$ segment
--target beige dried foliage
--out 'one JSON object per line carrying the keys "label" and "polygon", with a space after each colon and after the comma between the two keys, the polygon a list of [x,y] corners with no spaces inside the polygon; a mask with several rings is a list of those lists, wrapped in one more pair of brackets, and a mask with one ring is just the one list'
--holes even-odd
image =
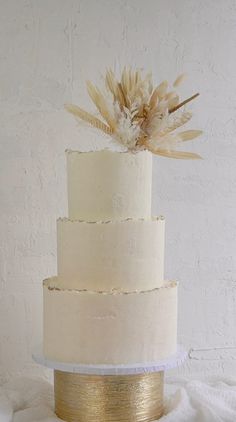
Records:
{"label": "beige dried foliage", "polygon": [[174,82],[173,85],[175,88],[180,86],[186,78],[186,74],[184,73],[183,73],[179,75]]}
{"label": "beige dried foliage", "polygon": [[65,109],[76,117],[86,122],[92,126],[100,130],[109,135],[112,135],[112,129],[99,119],[81,108],[75,105],[71,104],[65,104]]}
{"label": "beige dried foliage", "polygon": [[102,116],[114,132],[116,128],[116,122],[114,118],[109,110],[107,106],[106,100],[101,92],[98,88],[93,86],[93,85],[89,80],[87,83],[87,90],[89,94],[90,97],[96,106],[98,110]]}
{"label": "beige dried foliage", "polygon": [[186,131],[183,132],[179,133],[178,132],[178,137],[179,137],[181,141],[188,141],[193,139],[199,136],[203,133],[201,130],[190,130]]}
{"label": "beige dried foliage", "polygon": [[[150,72],[144,78],[140,70],[133,71],[130,67],[125,67],[122,72],[120,80],[117,79],[112,69],[107,70],[105,76],[105,86],[107,91],[103,92],[98,88],[88,81],[87,86],[88,94],[105,122],[79,107],[70,104],[66,105],[66,109],[76,117],[86,122],[107,134],[111,135],[116,140],[126,146],[128,150],[148,149],[155,154],[173,158],[192,159],[202,158],[197,154],[187,152],[177,151],[173,148],[180,141],[185,141],[193,139],[200,135],[203,132],[196,130],[189,130],[176,134],[175,130],[188,122],[192,116],[190,112],[182,112],[180,116],[175,117],[175,112],[194,99],[199,95],[198,93],[181,102],[178,95],[175,91],[168,91],[168,82],[165,80],[156,87],[153,86],[152,75]],[[176,80],[173,85],[175,87],[179,86],[186,75],[182,74]]]}
{"label": "beige dried foliage", "polygon": [[122,73],[121,79],[121,83],[122,89],[124,93],[124,95],[127,95],[128,92],[132,90],[131,89],[130,84],[131,84],[130,77],[130,71],[129,73],[126,67],[125,67]]}
{"label": "beige dried foliage", "polygon": [[106,85],[107,87],[113,95],[114,98],[116,98],[117,94],[118,86],[116,85],[118,85],[113,72],[110,68],[109,70],[107,70],[105,78]]}
{"label": "beige dried foliage", "polygon": [[149,104],[150,109],[152,109],[158,105],[159,99],[158,92],[158,88],[159,87],[155,88],[152,94],[150,99]]}
{"label": "beige dried foliage", "polygon": [[161,136],[163,136],[174,131],[175,130],[180,127],[187,123],[192,117],[192,113],[188,112],[184,112],[177,118],[168,126],[158,134]]}
{"label": "beige dried foliage", "polygon": [[158,148],[155,149],[155,148],[150,147],[149,149],[152,153],[170,158],[181,159],[201,159],[203,158],[199,155],[195,153],[178,151],[174,150],[166,150]]}
{"label": "beige dried foliage", "polygon": [[168,109],[170,110],[176,107],[179,103],[179,97],[177,94],[171,98],[168,99]]}
{"label": "beige dried foliage", "polygon": [[168,80],[167,82],[166,80],[162,82],[157,88],[158,97],[161,99],[166,95],[168,87]]}

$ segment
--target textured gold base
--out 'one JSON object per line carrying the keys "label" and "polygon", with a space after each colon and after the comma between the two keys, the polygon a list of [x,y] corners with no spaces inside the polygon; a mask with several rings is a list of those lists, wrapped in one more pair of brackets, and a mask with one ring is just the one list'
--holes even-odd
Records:
{"label": "textured gold base", "polygon": [[163,384],[164,372],[160,372],[130,375],[88,375],[58,371],[54,370],[55,411],[60,418],[68,422],[149,422],[159,419],[163,413]]}

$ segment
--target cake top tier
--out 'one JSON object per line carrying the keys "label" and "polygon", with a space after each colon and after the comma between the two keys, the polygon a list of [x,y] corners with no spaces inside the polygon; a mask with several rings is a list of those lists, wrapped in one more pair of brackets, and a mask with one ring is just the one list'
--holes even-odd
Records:
{"label": "cake top tier", "polygon": [[134,153],[128,152],[118,152],[107,150],[84,152],[66,150],[67,159],[68,205],[69,219],[74,220],[79,219],[87,221],[98,221],[117,220],[129,218],[148,218],[151,214],[152,163],[152,156],[150,152],[146,151],[142,151]]}

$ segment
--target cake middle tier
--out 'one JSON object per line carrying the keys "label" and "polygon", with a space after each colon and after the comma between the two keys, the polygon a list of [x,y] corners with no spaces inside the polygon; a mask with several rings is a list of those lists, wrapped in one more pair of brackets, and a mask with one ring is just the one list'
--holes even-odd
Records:
{"label": "cake middle tier", "polygon": [[154,217],[149,220],[137,220],[129,219],[122,221],[89,223],[82,221],[73,221],[66,219],[58,219],[57,224],[57,250],[58,282],[61,288],[74,289],[80,290],[85,289],[99,291],[109,291],[113,290],[130,291],[153,289],[162,285],[164,276],[164,245],[165,223],[164,217]]}

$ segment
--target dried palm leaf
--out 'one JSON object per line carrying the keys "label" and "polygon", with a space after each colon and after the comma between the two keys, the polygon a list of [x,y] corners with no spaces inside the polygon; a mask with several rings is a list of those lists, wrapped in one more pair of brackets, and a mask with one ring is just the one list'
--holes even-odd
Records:
{"label": "dried palm leaf", "polygon": [[68,112],[72,113],[75,117],[80,119],[86,122],[92,126],[100,130],[109,135],[112,135],[113,132],[112,129],[99,119],[86,111],[75,105],[71,104],[65,104],[65,107]]}
{"label": "dried palm leaf", "polygon": [[141,79],[141,75],[139,70],[138,69],[135,73],[135,84],[138,84],[139,83]]}
{"label": "dried palm leaf", "polygon": [[160,133],[159,131],[159,136],[163,136],[169,133],[170,133],[188,122],[192,117],[192,113],[188,112],[184,112],[186,113],[182,113],[182,115],[176,119],[175,120],[171,125],[167,127],[163,130]]}
{"label": "dried palm leaf", "polygon": [[158,95],[158,87],[154,89],[150,98],[149,105],[150,109],[152,109],[157,106],[159,98]]}
{"label": "dried palm leaf", "polygon": [[165,97],[163,98],[168,101],[169,100],[176,97],[177,95],[178,94],[174,91],[169,91],[171,92],[166,93]]}
{"label": "dried palm leaf", "polygon": [[106,73],[105,80],[107,88],[109,89],[113,95],[115,99],[117,95],[117,87],[118,83],[115,78],[113,71],[110,68]]}
{"label": "dried palm leaf", "polygon": [[189,130],[179,133],[178,134],[179,139],[182,141],[186,141],[191,140],[199,136],[203,133],[201,130]]}
{"label": "dried palm leaf", "polygon": [[173,84],[174,87],[176,87],[180,86],[186,77],[186,74],[184,73],[182,74],[180,74],[176,79]]}
{"label": "dried palm leaf", "polygon": [[117,99],[121,107],[121,108],[125,107],[129,108],[130,106],[130,102],[123,90],[122,85],[121,83],[118,83],[117,92]]}
{"label": "dried palm leaf", "polygon": [[167,80],[163,81],[157,88],[157,91],[159,99],[162,99],[166,94],[168,86],[168,81]]}
{"label": "dried palm leaf", "polygon": [[106,103],[106,101],[100,90],[96,87],[94,87],[92,83],[89,80],[87,83],[87,89],[90,97],[96,106],[102,116],[114,132],[116,128],[116,122],[114,118],[110,112]]}
{"label": "dried palm leaf", "polygon": [[148,147],[149,151],[157,155],[166,156],[164,157],[179,159],[201,159],[203,158],[199,155],[195,153],[185,152],[173,150],[166,150],[150,147],[148,144],[147,149]]}
{"label": "dried palm leaf", "polygon": [[148,90],[150,96],[153,91],[152,73],[153,72],[149,72],[146,77],[144,83],[147,83],[148,85]]}
{"label": "dried palm leaf", "polygon": [[127,94],[129,90],[129,72],[126,67],[123,70],[121,78],[121,81],[122,89],[125,95],[127,95]]}
{"label": "dried palm leaf", "polygon": [[135,80],[135,72],[130,71],[130,86],[133,87],[136,85]]}
{"label": "dried palm leaf", "polygon": [[133,73],[132,79],[132,82],[129,87],[129,89],[126,94],[127,98],[129,98],[130,104],[134,103],[135,102],[139,102],[139,98],[143,99],[141,100],[143,101],[144,96],[144,92],[145,88],[147,90],[147,83],[149,84],[149,88],[148,89],[150,89],[150,81],[147,80],[149,79],[142,80],[141,77],[140,71]]}
{"label": "dried palm leaf", "polygon": [[[105,76],[106,93],[110,95],[107,97],[95,86],[90,82],[87,83],[88,93],[99,112],[102,120],[98,118],[78,107],[71,105],[65,106],[68,110],[77,117],[108,134],[112,135],[117,141],[126,146],[128,150],[141,149],[146,148],[156,154],[174,158],[181,158],[185,159],[194,158],[200,158],[199,155],[186,152],[175,151],[177,145],[179,141],[185,141],[193,139],[201,134],[201,131],[185,131],[178,134],[174,132],[178,127],[183,125],[192,117],[191,113],[181,113],[181,117],[172,117],[170,115],[198,96],[198,93],[187,99],[181,102],[176,92],[172,91],[168,92],[168,82],[164,81],[157,87],[153,89],[152,74],[150,73],[143,77],[140,70],[134,71],[130,68],[125,67],[122,72],[121,79],[117,80],[112,70],[107,69]],[[180,75],[173,84],[177,86],[184,80],[184,75]]]}

